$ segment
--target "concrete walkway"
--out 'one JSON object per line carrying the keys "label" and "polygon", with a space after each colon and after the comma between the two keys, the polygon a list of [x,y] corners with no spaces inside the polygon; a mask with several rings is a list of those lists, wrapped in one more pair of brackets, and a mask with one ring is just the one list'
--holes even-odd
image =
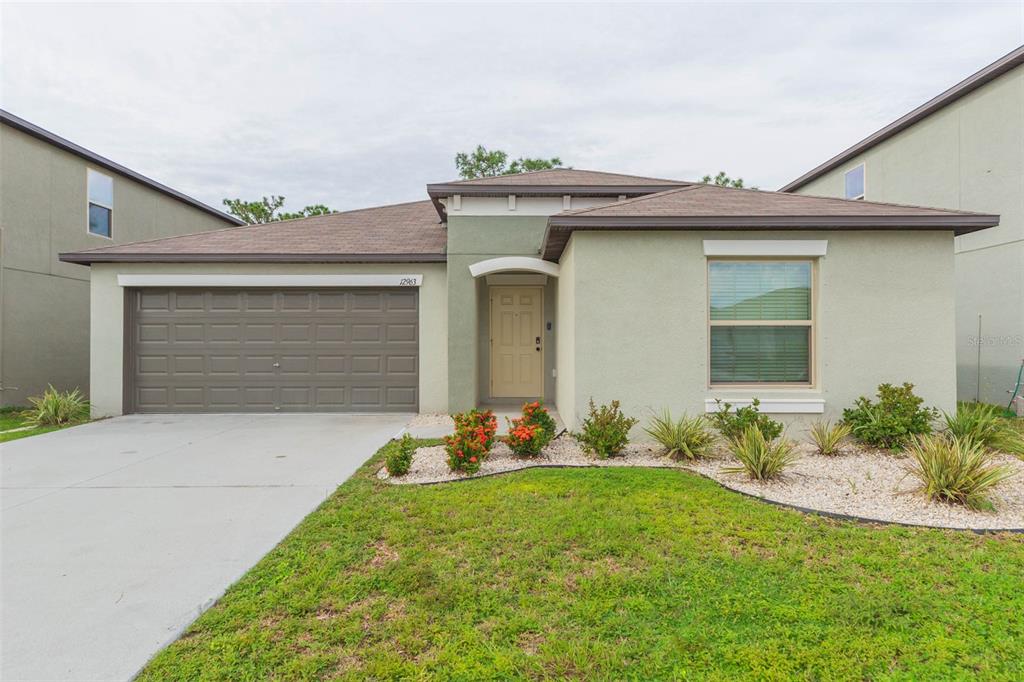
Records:
{"label": "concrete walkway", "polygon": [[128,679],[265,554],[386,441],[402,429],[410,415],[137,415],[96,422],[0,445],[0,569],[2,624],[0,631],[0,680],[123,680]]}

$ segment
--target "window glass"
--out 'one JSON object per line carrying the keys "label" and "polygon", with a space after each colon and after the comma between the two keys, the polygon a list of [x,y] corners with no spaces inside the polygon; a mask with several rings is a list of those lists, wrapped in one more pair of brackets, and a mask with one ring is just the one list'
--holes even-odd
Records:
{"label": "window glass", "polygon": [[759,262],[715,261],[710,264],[709,270],[711,293],[711,320],[810,320],[811,262]]}
{"label": "window glass", "polygon": [[101,236],[107,237],[111,237],[111,210],[105,207],[90,203],[88,208],[89,222],[88,228],[90,233]]}
{"label": "window glass", "polygon": [[88,215],[88,231],[92,234],[107,237],[111,236],[113,200],[113,183],[111,177],[88,168],[87,173]]}
{"label": "window glass", "polygon": [[88,199],[90,203],[95,203],[109,208],[113,208],[113,183],[111,177],[89,169],[88,174]]}
{"label": "window glass", "polygon": [[863,199],[865,192],[865,169],[863,163],[855,168],[845,173],[845,199]]}
{"label": "window glass", "polygon": [[806,383],[810,381],[809,367],[810,349],[810,326],[769,327],[765,326],[714,326],[711,330],[711,383]]}
{"label": "window glass", "polygon": [[813,305],[812,301],[813,265],[811,261],[753,261],[720,260],[709,262],[710,325],[710,379],[712,384],[805,383],[811,383]]}

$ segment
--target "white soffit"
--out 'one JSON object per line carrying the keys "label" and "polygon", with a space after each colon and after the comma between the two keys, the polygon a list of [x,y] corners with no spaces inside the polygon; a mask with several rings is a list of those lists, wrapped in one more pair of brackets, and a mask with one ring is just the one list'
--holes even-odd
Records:
{"label": "white soffit", "polygon": [[475,277],[503,272],[531,272],[543,274],[555,277],[559,275],[560,269],[558,264],[532,257],[520,256],[511,256],[490,259],[478,262],[469,266],[470,274]]}
{"label": "white soffit", "polygon": [[416,287],[421,286],[423,276],[419,274],[391,274],[281,275],[205,274],[118,274],[118,285],[122,287],[251,287],[255,288],[270,287]]}
{"label": "white soffit", "polygon": [[826,256],[828,240],[703,240],[704,256]]}

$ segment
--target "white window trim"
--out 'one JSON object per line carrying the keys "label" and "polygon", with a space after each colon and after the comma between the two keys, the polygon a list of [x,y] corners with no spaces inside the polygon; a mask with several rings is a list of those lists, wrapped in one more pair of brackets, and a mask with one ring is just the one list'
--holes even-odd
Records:
{"label": "white window trim", "polygon": [[771,256],[780,257],[822,257],[826,255],[828,240],[703,240],[704,255],[712,257],[767,257]]}
{"label": "white window trim", "polygon": [[[851,200],[864,200],[866,196],[867,181],[866,166],[864,162],[861,162],[845,170],[843,174],[844,184],[844,198]],[[863,178],[863,183],[862,192],[860,195],[852,197],[846,197],[846,176],[851,172],[858,168],[863,168],[862,176]]]}
{"label": "white window trim", "polygon": [[[824,414],[825,399],[793,399],[759,399],[759,408],[761,412],[772,414]],[[735,409],[752,405],[753,398],[736,399],[727,397],[719,398],[723,404],[727,402]],[[720,407],[714,398],[706,398],[704,402],[705,406],[705,413],[716,413]]]}
{"label": "white window trim", "polygon": [[297,287],[418,287],[422,285],[423,274],[356,274],[334,275],[252,275],[230,274],[119,274],[117,278],[120,287],[247,287],[257,288],[270,287],[278,288]]}
{"label": "white window trim", "polygon": [[[113,176],[99,171],[87,166],[86,179],[86,200],[85,225],[87,234],[93,237],[97,237],[113,241],[113,213],[114,209],[113,204]],[[93,201],[89,195],[89,176],[93,173],[108,178],[111,182],[111,205],[107,205],[98,201]],[[89,228],[89,206],[93,204],[105,208],[110,211],[110,235],[104,235],[92,232]]]}

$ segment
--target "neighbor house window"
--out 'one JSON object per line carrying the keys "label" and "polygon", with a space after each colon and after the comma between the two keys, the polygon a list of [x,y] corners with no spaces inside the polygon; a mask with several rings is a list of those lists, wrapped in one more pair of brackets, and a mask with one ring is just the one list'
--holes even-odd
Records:
{"label": "neighbor house window", "polygon": [[87,172],[88,214],[88,231],[92,234],[110,238],[112,231],[113,185],[111,177],[88,168]]}
{"label": "neighbor house window", "polygon": [[813,299],[813,262],[808,260],[766,261],[711,260],[709,264],[710,321],[710,382],[714,385],[745,384],[810,384],[812,379]]}
{"label": "neighbor house window", "polygon": [[861,164],[845,173],[845,199],[864,199],[865,193],[865,169],[864,164]]}

